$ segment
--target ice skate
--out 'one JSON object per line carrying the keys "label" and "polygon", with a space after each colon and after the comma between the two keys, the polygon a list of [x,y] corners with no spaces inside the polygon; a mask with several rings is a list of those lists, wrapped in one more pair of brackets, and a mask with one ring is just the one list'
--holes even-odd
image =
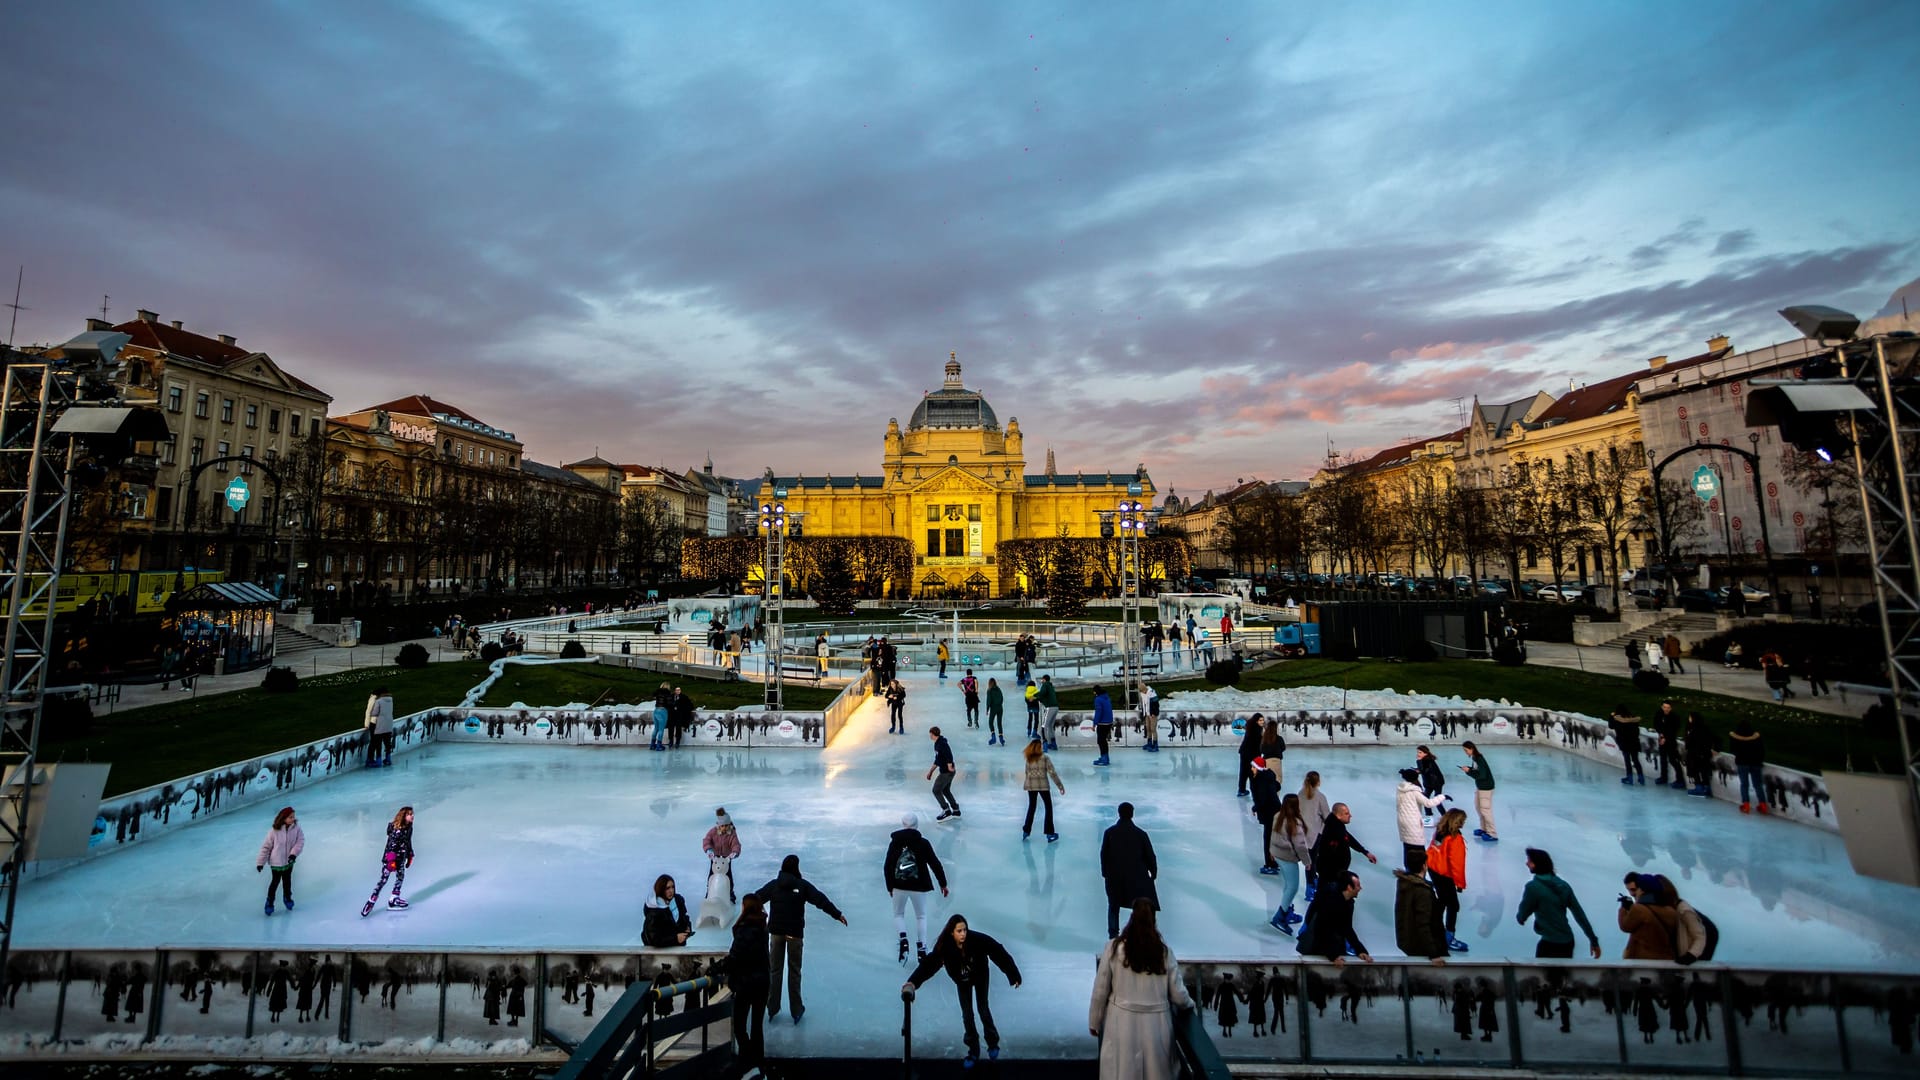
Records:
{"label": "ice skate", "polygon": [[290,896],[284,900],[284,905],[287,911],[292,911],[296,905],[294,901]]}
{"label": "ice skate", "polygon": [[1056,843],[1059,839],[1059,834],[1050,832],[1045,834],[1045,837],[1048,843]]}
{"label": "ice skate", "polygon": [[906,963],[909,951],[909,939],[904,932],[899,935],[898,944],[898,952],[897,961],[903,965]]}
{"label": "ice skate", "polygon": [[942,821],[946,820],[954,815],[952,811],[944,810],[934,819],[937,821]]}
{"label": "ice skate", "polygon": [[988,1057],[993,1060],[997,1060],[1001,1051],[997,1046],[988,1048]]}
{"label": "ice skate", "polygon": [[265,905],[265,915],[271,917],[274,913],[274,905],[272,901],[268,900]]}
{"label": "ice skate", "polygon": [[408,901],[397,895],[390,899],[387,905],[389,909],[398,910],[403,910],[409,907]]}
{"label": "ice skate", "polygon": [[375,899],[369,899],[363,906],[360,913],[363,918],[369,916],[374,908],[376,903]]}
{"label": "ice skate", "polygon": [[1469,946],[1452,934],[1448,934],[1446,940],[1447,945],[1450,951],[1463,953],[1469,951]]}

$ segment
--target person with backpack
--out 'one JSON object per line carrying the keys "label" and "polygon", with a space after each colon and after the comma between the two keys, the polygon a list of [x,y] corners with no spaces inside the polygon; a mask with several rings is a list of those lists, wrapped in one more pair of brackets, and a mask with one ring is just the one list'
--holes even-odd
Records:
{"label": "person with backpack", "polygon": [[1023,785],[1027,795],[1027,811],[1022,830],[1023,840],[1030,837],[1037,803],[1044,802],[1043,834],[1049,844],[1058,841],[1058,835],[1055,828],[1052,793],[1049,789],[1049,780],[1058,788],[1061,795],[1065,794],[1064,785],[1051,759],[1044,751],[1043,740],[1032,738],[1024,751],[1024,776]]}
{"label": "person with backpack", "polygon": [[1621,959],[1673,961],[1676,957],[1677,912],[1661,902],[1659,883],[1655,875],[1630,873],[1624,878],[1626,892],[1619,897],[1618,926],[1628,937]]}
{"label": "person with backpack", "polygon": [[1744,814],[1751,812],[1754,802],[1751,795],[1758,794],[1758,813],[1765,815],[1771,813],[1763,777],[1764,755],[1764,739],[1749,720],[1742,718],[1730,734],[1730,744],[1740,785],[1740,811]]}
{"label": "person with backpack", "polygon": [[1675,936],[1676,961],[1683,965],[1714,960],[1719,937],[1717,925],[1680,896],[1672,880],[1663,875],[1656,875],[1661,902],[1674,911],[1676,917]]}
{"label": "person with backpack", "polygon": [[912,903],[916,920],[918,956],[924,958],[927,926],[926,901],[937,880],[942,897],[949,895],[947,878],[942,864],[929,841],[917,829],[918,817],[909,811],[901,817],[901,828],[891,834],[890,843],[883,861],[883,876],[891,901],[898,938],[898,962],[905,964],[909,946],[905,913],[908,903]]}
{"label": "person with backpack", "polygon": [[1706,798],[1711,796],[1712,763],[1716,747],[1713,732],[1699,712],[1688,712],[1685,745],[1685,758],[1692,786],[1688,789],[1687,794],[1694,797]]}
{"label": "person with backpack", "polygon": [[1575,941],[1567,918],[1570,913],[1588,937],[1591,958],[1597,960],[1602,956],[1599,940],[1571,887],[1554,873],[1554,865],[1551,855],[1542,849],[1528,848],[1525,853],[1527,869],[1534,875],[1524,889],[1517,913],[1517,922],[1524,926],[1532,917],[1535,931],[1539,936],[1535,957],[1572,959]]}
{"label": "person with backpack", "polygon": [[[958,685],[962,692],[967,727],[976,728],[980,726],[979,722],[980,696],[978,682],[971,668],[966,670]],[[989,746],[994,744],[994,740],[990,734]]]}

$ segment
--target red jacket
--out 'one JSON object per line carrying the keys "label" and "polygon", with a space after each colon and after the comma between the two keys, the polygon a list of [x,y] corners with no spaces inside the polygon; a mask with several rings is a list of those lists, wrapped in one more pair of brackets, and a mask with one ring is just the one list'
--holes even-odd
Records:
{"label": "red jacket", "polygon": [[1466,873],[1466,849],[1463,837],[1456,833],[1428,847],[1428,869],[1432,872],[1452,879],[1457,890],[1465,890],[1467,886]]}

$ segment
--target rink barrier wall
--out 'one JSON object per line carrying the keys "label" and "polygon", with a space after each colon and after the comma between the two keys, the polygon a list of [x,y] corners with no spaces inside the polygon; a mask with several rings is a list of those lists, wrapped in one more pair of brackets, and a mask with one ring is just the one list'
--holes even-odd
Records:
{"label": "rink barrier wall", "polygon": [[[1584,715],[1515,706],[1462,706],[1457,708],[1421,709],[1293,710],[1278,713],[1289,753],[1297,754],[1317,746],[1431,746],[1438,755],[1444,745],[1461,754],[1459,760],[1442,763],[1452,792],[1472,792],[1472,780],[1452,767],[1467,761],[1458,744],[1470,740],[1482,747],[1542,746],[1625,771],[1623,761],[1609,724]],[[1762,769],[1763,788],[1770,815],[1838,834],[1839,830],[1825,782],[1817,775],[1767,764]],[[1159,721],[1161,750],[1195,747],[1239,747],[1250,711],[1180,709],[1163,704]],[[1061,711],[1055,716],[1051,731],[1061,749],[1097,750],[1092,711]],[[1714,799],[1737,804],[1741,798],[1732,754],[1721,752],[1714,757],[1709,788]],[[1141,749],[1146,739],[1145,720],[1134,711],[1117,711],[1110,743],[1115,749]],[[1643,728],[1641,760],[1649,776],[1658,776],[1657,737]],[[1497,754],[1488,756],[1497,782],[1501,771]],[[1456,806],[1467,807],[1472,799],[1456,795]],[[1024,715],[1010,719],[1009,724],[1024,724]]]}
{"label": "rink barrier wall", "polygon": [[270,951],[223,949],[99,950],[14,949],[9,956],[0,1060],[32,1061],[146,1058],[297,1061],[347,1057],[363,1060],[528,1061],[558,1066],[629,986],[638,981],[678,981],[707,974],[726,950],[676,948],[627,950],[401,949],[308,948]]}

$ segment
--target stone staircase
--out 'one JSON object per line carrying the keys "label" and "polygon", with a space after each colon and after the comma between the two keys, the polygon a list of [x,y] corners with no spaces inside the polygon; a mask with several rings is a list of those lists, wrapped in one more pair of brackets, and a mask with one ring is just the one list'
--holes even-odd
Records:
{"label": "stone staircase", "polygon": [[1717,616],[1711,614],[1687,612],[1667,616],[1654,623],[1637,630],[1620,634],[1601,644],[1600,648],[1621,649],[1628,640],[1644,642],[1651,635],[1664,636],[1671,632],[1689,646],[1694,643],[1718,632]]}
{"label": "stone staircase", "polygon": [[281,625],[275,625],[275,655],[280,658],[330,648],[329,643],[297,630]]}

